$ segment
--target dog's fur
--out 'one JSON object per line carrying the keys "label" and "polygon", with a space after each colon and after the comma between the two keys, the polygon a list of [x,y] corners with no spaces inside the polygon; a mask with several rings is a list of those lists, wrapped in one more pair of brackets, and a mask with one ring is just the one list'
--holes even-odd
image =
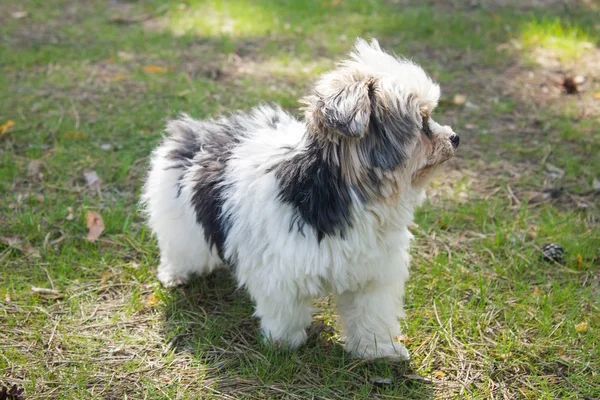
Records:
{"label": "dog's fur", "polygon": [[334,292],[344,329],[346,350],[363,358],[383,357],[408,358],[407,349],[397,341],[404,289],[408,276],[410,232],[407,228],[413,219],[413,210],[424,200],[424,186],[434,170],[454,155],[458,139],[451,129],[434,123],[430,116],[438,101],[440,89],[415,63],[384,53],[376,42],[358,40],[353,53],[333,71],[321,77],[305,100],[305,120],[298,121],[278,107],[263,105],[246,114],[240,113],[209,121],[197,121],[185,115],[168,123],[167,136],[153,154],[142,198],[150,226],[158,239],[161,259],[157,278],[167,287],[183,284],[193,274],[206,274],[223,265],[231,266],[239,284],[247,289],[255,303],[265,339],[293,348],[304,343],[312,317],[312,299]]}

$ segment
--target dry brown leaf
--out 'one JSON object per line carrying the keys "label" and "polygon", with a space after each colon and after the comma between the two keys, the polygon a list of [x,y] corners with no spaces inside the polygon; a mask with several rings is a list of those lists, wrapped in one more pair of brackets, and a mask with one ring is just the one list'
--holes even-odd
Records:
{"label": "dry brown leaf", "polygon": [[581,322],[575,326],[576,331],[579,332],[584,332],[588,330],[588,326],[587,322]]}
{"label": "dry brown leaf", "polygon": [[10,120],[7,121],[7,122],[1,125],[0,126],[0,137],[4,135],[9,129],[15,125],[14,121]]}
{"label": "dry brown leaf", "polygon": [[21,242],[19,238],[15,237],[0,237],[0,242],[4,243],[9,246],[9,247],[14,248],[21,250]]}
{"label": "dry brown leaf", "polygon": [[167,68],[159,66],[153,65],[147,65],[143,67],[143,70],[148,73],[163,73],[167,72]]}
{"label": "dry brown leaf", "polygon": [[86,225],[89,230],[86,239],[92,242],[96,241],[101,235],[105,228],[104,223],[102,217],[98,213],[91,211],[86,211]]}
{"label": "dry brown leaf", "polygon": [[20,238],[16,237],[0,237],[0,242],[4,243],[11,248],[18,250],[24,254],[28,256],[35,257],[39,257],[40,255],[39,251],[30,244],[21,240]]}
{"label": "dry brown leaf", "polygon": [[439,379],[443,378],[447,375],[442,371],[439,371],[439,370],[434,372],[434,376]]}
{"label": "dry brown leaf", "polygon": [[150,294],[147,299],[145,305],[149,307],[153,306],[159,302],[159,300],[154,294]]}
{"label": "dry brown leaf", "polygon": [[40,257],[40,253],[38,249],[34,248],[31,244],[27,243],[25,243],[22,248],[23,253],[26,255],[37,258]]}

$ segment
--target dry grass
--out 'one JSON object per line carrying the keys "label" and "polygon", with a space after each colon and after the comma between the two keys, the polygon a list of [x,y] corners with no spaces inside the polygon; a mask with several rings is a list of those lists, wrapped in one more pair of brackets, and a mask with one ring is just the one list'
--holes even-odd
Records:
{"label": "dry grass", "polygon": [[[288,1],[283,8],[259,1],[254,6],[270,8],[247,16],[241,2],[205,2],[218,16],[228,15],[242,31],[225,34],[209,24],[176,38],[163,25],[194,9],[195,0],[183,6],[166,2],[116,3],[109,9],[101,2],[55,1],[44,6],[31,1],[0,3],[0,50],[2,54],[0,83],[10,90],[0,96],[0,125],[11,119],[16,124],[0,137],[0,296],[0,385],[22,384],[27,399],[140,398],[310,398],[333,399],[366,398],[507,399],[600,398],[598,351],[600,280],[600,210],[598,196],[600,139],[598,132],[600,78],[595,67],[599,52],[590,3],[542,1],[525,5],[501,1],[461,2],[330,2],[310,11],[303,2]],[[445,93],[436,117],[462,133],[460,153],[430,190],[431,200],[417,215],[411,280],[408,289],[404,340],[413,357],[410,363],[369,362],[350,359],[342,350],[331,298],[320,300],[307,345],[295,353],[276,351],[261,344],[249,297],[224,273],[195,281],[185,288],[166,292],[155,282],[156,248],[135,208],[148,153],[159,138],[164,119],[182,109],[202,118],[228,109],[247,108],[266,98],[292,109],[313,78],[347,50],[354,35],[375,35],[387,47],[414,57],[440,80]],[[534,22],[551,21],[554,25],[540,32],[554,32],[556,17],[566,26],[576,26],[594,45],[575,60],[563,59],[544,46],[523,47],[521,31]],[[103,216],[106,228],[98,243],[85,242],[84,214],[91,209]],[[541,260],[541,247],[552,241],[566,248],[565,260],[555,264]],[[565,76],[584,76],[577,95],[569,96],[560,87]],[[94,169],[102,180],[99,189],[87,187],[83,174]],[[25,10],[29,16],[15,19],[13,12]]]}

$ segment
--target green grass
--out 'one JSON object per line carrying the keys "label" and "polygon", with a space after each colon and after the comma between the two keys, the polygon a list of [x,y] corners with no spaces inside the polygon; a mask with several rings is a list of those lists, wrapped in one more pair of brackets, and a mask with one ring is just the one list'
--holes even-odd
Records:
{"label": "green grass", "polygon": [[533,20],[527,24],[521,35],[521,41],[525,48],[529,50],[536,48],[541,48],[553,52],[562,60],[578,59],[586,51],[593,49],[595,40],[582,29],[579,26],[562,22],[559,18],[550,20],[546,19],[542,20]]}
{"label": "green grass", "polygon": [[[545,68],[528,60],[531,52],[551,49],[563,69],[585,62],[584,53],[597,54],[598,34],[593,10],[582,7],[521,10],[517,7],[436,7],[380,1],[158,1],[125,2],[5,1],[0,6],[0,124],[15,122],[0,139],[0,385],[22,384],[29,399],[140,398],[312,398],[335,399],[384,398],[493,398],[572,399],[600,397],[599,311],[600,211],[594,181],[600,178],[600,104],[591,97],[600,90],[597,77],[587,76],[588,85],[579,96],[532,99],[518,90],[524,78]],[[308,343],[296,352],[276,351],[261,344],[250,300],[225,272],[195,281],[185,288],[167,292],[156,281],[157,248],[136,207],[148,155],[159,140],[165,120],[182,110],[202,119],[232,109],[247,109],[261,101],[274,101],[293,111],[314,78],[350,49],[354,36],[375,36],[388,49],[416,59],[441,82],[445,94],[435,119],[452,125],[463,136],[458,156],[432,186],[432,199],[418,212],[404,327],[411,363],[363,362],[344,355],[331,298],[321,300]],[[85,214],[89,209],[102,215],[106,228],[98,243],[86,242]],[[567,250],[562,263],[543,262],[540,248],[554,241]],[[94,170],[102,180],[99,191],[87,187],[83,173]],[[555,199],[534,200],[551,187],[559,194]],[[521,43],[522,51],[505,52],[501,49],[509,42]],[[469,102],[463,106],[446,100],[464,94]],[[31,160],[40,160],[40,171],[31,171]],[[34,292],[33,286],[57,291],[47,294]],[[26,18],[13,18],[14,11],[28,11]],[[373,383],[389,377],[390,384]]]}

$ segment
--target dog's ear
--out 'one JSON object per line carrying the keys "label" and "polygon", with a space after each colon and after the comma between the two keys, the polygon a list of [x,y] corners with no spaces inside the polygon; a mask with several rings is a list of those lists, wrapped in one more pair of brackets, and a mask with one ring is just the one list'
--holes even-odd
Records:
{"label": "dog's ear", "polygon": [[307,105],[307,121],[311,128],[326,134],[332,131],[348,137],[362,137],[368,126],[371,114],[371,110],[374,87],[374,82],[373,78],[355,79],[341,78],[331,74],[322,78],[317,84],[312,95],[304,100]]}

